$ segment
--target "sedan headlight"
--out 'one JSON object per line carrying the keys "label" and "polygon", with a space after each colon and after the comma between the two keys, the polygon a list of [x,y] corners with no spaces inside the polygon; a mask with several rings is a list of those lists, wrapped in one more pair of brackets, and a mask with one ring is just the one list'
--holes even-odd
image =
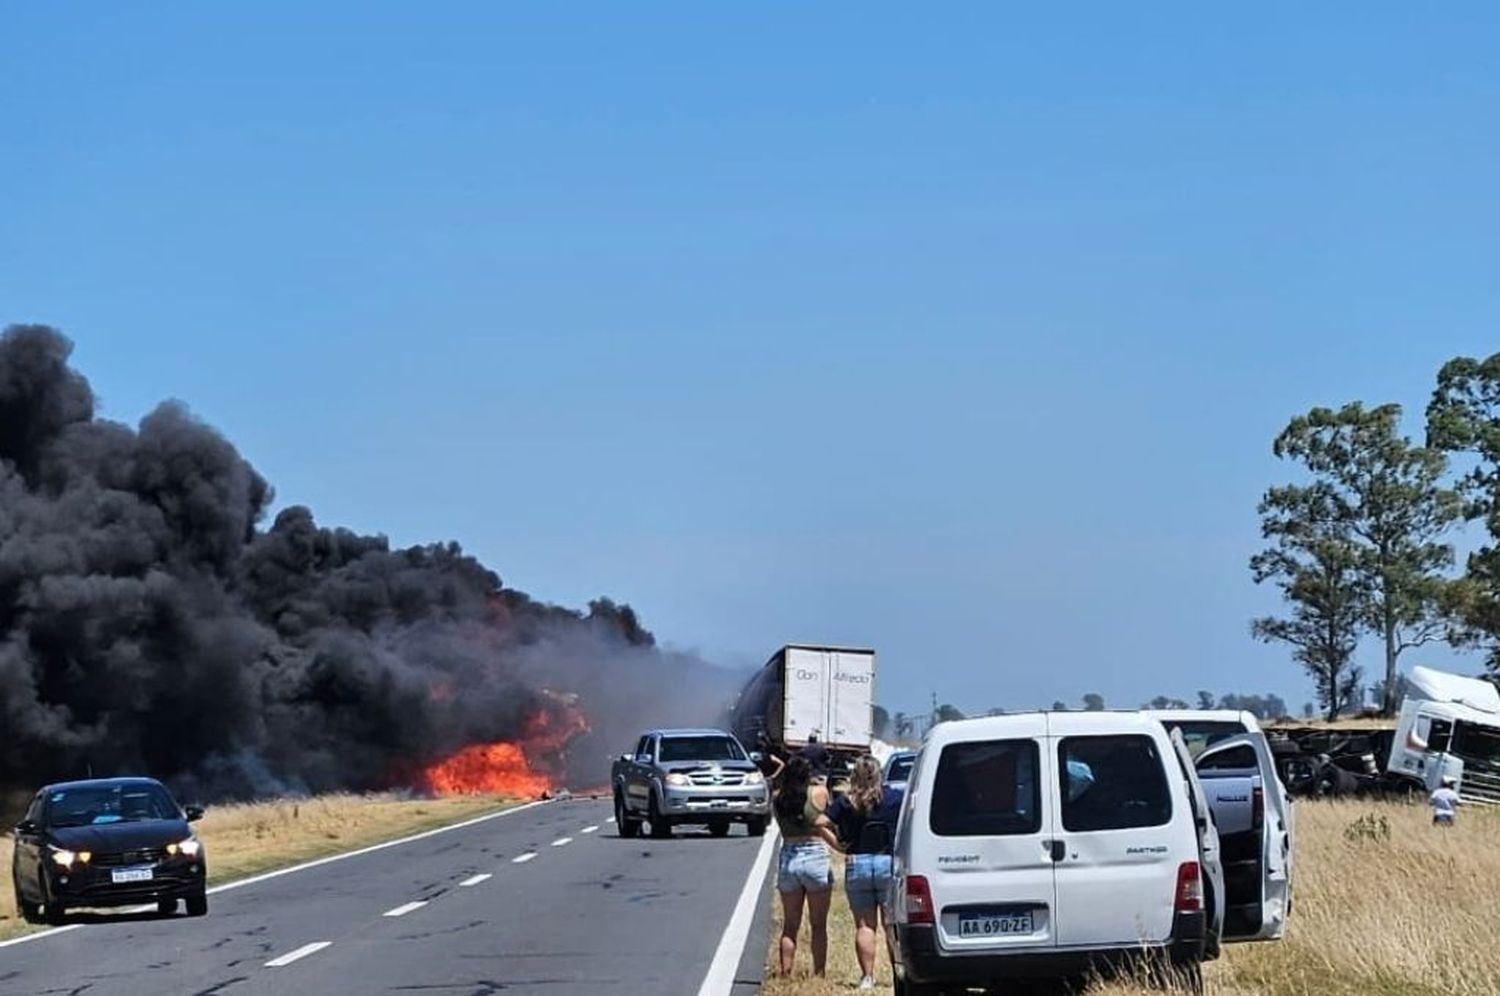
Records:
{"label": "sedan headlight", "polygon": [[750,785],[760,785],[764,783],[765,779],[762,772],[756,770],[748,773],[745,777],[745,784]]}
{"label": "sedan headlight", "polygon": [[167,850],[168,855],[182,855],[188,857],[197,857],[201,851],[201,843],[196,837],[190,837],[182,841],[168,845]]}
{"label": "sedan headlight", "polygon": [[686,774],[680,773],[668,773],[664,779],[664,784],[671,786],[687,786],[691,784],[690,778]]}
{"label": "sedan headlight", "polygon": [[53,862],[62,868],[70,868],[75,864],[88,864],[92,856],[91,852],[85,851],[76,852],[53,845],[48,845],[50,856]]}

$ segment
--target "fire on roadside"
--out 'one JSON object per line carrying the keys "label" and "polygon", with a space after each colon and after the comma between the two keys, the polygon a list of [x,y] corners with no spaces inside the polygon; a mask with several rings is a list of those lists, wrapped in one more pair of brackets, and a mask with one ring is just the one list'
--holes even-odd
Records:
{"label": "fire on roadside", "polygon": [[567,776],[567,747],[575,739],[588,731],[588,724],[577,704],[577,697],[543,690],[544,705],[525,719],[518,739],[471,744],[423,768],[416,780],[418,788],[438,796],[490,794],[527,798],[539,797],[555,791],[565,784]]}

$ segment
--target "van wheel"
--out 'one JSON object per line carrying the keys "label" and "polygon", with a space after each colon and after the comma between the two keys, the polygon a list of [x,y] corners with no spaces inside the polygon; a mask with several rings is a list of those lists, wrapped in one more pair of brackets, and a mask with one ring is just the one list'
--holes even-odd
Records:
{"label": "van wheel", "polygon": [[650,799],[648,814],[651,837],[659,839],[671,838],[672,834],[672,828],[669,821],[661,814],[654,795]]}
{"label": "van wheel", "polygon": [[624,804],[623,797],[617,792],[614,799],[615,818],[618,835],[622,838],[630,839],[638,836],[640,829],[640,822],[629,816]]}

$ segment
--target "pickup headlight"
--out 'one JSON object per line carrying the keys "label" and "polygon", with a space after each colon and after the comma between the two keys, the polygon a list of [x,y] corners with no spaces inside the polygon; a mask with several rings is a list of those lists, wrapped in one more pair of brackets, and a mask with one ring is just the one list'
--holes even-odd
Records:
{"label": "pickup headlight", "polygon": [[745,777],[745,784],[750,785],[760,785],[764,783],[765,779],[762,772],[757,770],[748,773]]}
{"label": "pickup headlight", "polygon": [[691,784],[690,778],[686,774],[680,773],[669,773],[664,778],[664,784],[671,786],[687,786]]}
{"label": "pickup headlight", "polygon": [[75,863],[87,865],[91,859],[91,852],[85,851],[76,852],[53,845],[48,845],[51,860],[57,865],[63,868],[71,868]]}
{"label": "pickup headlight", "polygon": [[170,845],[166,848],[168,855],[182,855],[188,857],[197,857],[201,851],[201,843],[196,837],[190,837],[182,841]]}

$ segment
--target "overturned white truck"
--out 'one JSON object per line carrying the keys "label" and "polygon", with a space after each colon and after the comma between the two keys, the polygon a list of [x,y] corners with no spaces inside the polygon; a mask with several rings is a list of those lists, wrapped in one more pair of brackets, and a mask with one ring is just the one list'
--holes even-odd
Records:
{"label": "overturned white truck", "polygon": [[1500,804],[1500,689],[1488,681],[1456,675],[1418,666],[1412,670],[1386,766],[1388,773],[1418,782],[1430,791],[1447,779],[1455,779],[1461,799],[1468,803]]}

